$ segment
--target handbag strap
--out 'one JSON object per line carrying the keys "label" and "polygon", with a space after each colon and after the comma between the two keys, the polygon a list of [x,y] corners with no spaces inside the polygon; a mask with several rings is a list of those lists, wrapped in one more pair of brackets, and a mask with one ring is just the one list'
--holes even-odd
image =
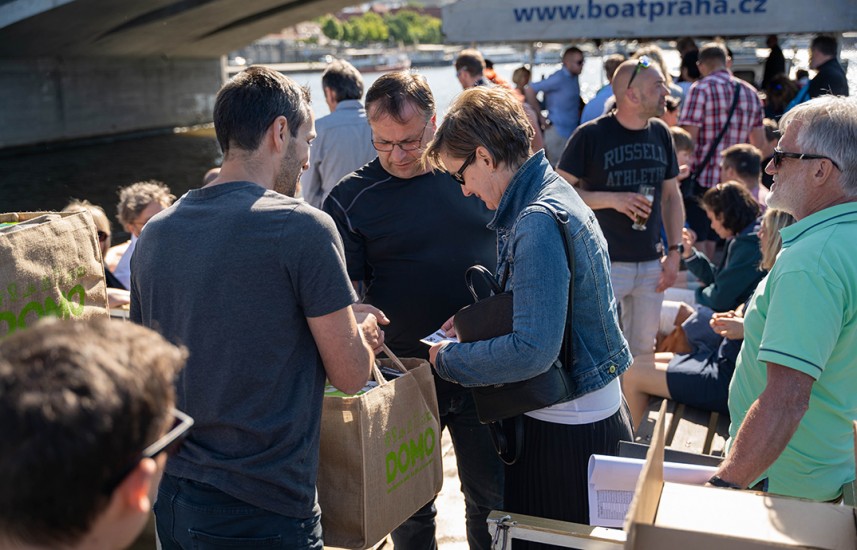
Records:
{"label": "handbag strap", "polygon": [[563,340],[560,352],[562,359],[562,367],[571,370],[573,361],[573,342],[572,319],[574,292],[575,263],[573,252],[565,226],[568,224],[569,216],[567,212],[558,210],[552,205],[544,201],[538,201],[530,204],[544,208],[552,215],[558,227],[563,240],[570,276],[568,295],[568,302]]}
{"label": "handbag strap", "polygon": [[698,178],[704,170],[719,145],[729,126],[737,105],[740,93],[741,84],[736,81],[731,107],[726,122],[716,137],[702,162],[697,167],[692,174],[694,178]]}
{"label": "handbag strap", "polygon": [[[482,278],[490,288],[492,294],[496,295],[503,292],[503,288],[498,284],[490,270],[481,265],[475,265],[468,268],[465,273],[465,278],[466,284],[475,301],[478,302],[479,298],[473,284],[473,278],[474,274],[480,275]],[[505,274],[502,285],[505,286]],[[508,273],[508,269],[507,267],[506,273]]]}

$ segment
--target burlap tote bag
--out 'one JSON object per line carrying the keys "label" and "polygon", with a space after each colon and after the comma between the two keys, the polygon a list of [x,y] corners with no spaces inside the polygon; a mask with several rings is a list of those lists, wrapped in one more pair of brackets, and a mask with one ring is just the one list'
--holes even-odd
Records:
{"label": "burlap tote bag", "polygon": [[97,316],[108,316],[106,287],[100,249],[98,243],[96,228],[89,212],[64,213],[34,212],[0,214],[0,338],[31,325],[41,317],[52,316],[64,318],[85,319]]}
{"label": "burlap tote bag", "polygon": [[397,368],[405,373],[387,382],[376,368],[374,375],[379,385],[364,394],[352,397],[324,396],[318,486],[325,545],[355,549],[369,548],[379,541],[437,495],[441,488],[443,480],[440,447],[441,434],[434,380],[428,362],[420,359],[382,359],[380,365]]}

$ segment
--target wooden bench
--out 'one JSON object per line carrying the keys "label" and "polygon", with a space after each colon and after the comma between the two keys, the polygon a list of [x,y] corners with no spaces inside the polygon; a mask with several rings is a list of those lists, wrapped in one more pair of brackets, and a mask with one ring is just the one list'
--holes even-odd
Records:
{"label": "wooden bench", "polygon": [[[724,456],[726,441],[728,437],[729,417],[715,412],[705,411],[682,404],[667,400],[665,443],[667,447],[680,451],[720,457]],[[651,443],[654,428],[663,398],[651,398],[646,416],[635,434],[635,442],[647,445]]]}

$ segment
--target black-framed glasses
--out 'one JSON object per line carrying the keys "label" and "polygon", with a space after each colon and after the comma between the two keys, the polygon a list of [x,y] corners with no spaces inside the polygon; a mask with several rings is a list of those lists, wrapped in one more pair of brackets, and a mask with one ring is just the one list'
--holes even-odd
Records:
{"label": "black-framed glasses", "polygon": [[651,67],[652,63],[651,59],[648,56],[644,55],[638,59],[638,62],[630,79],[628,85],[629,90],[631,85],[635,79],[642,69],[647,69]]}
{"label": "black-framed glasses", "polygon": [[375,141],[373,136],[372,144],[375,149],[380,152],[392,152],[397,145],[402,151],[410,152],[421,149],[423,145],[423,141],[425,136],[425,130],[431,119],[428,119],[425,124],[418,140],[410,140],[394,142]]}
{"label": "black-framed glasses", "polygon": [[172,427],[167,433],[142,451],[112,479],[104,487],[104,493],[109,494],[135,469],[141,460],[148,458],[153,459],[162,453],[174,454],[178,450],[194,423],[193,418],[173,407],[170,412],[174,419]]}
{"label": "black-framed glasses", "polygon": [[465,184],[464,177],[464,173],[468,166],[473,163],[476,157],[476,153],[474,150],[465,160],[457,172],[450,174],[453,179],[463,186]]}
{"label": "black-framed glasses", "polygon": [[799,160],[808,160],[825,159],[831,162],[835,168],[842,170],[834,160],[827,156],[803,153],[787,152],[775,147],[772,159],[773,163],[776,168],[779,169],[784,158],[793,158]]}

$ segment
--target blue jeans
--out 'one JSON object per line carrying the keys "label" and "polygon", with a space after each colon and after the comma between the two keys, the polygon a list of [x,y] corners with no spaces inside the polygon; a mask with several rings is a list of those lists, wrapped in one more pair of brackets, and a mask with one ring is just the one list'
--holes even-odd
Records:
{"label": "blue jeans", "polygon": [[154,508],[158,537],[164,550],[184,549],[247,548],[262,548],[319,550],[323,548],[320,515],[302,519],[283,516],[248,504],[228,495],[209,485],[164,474]]}
{"label": "blue jeans", "polygon": [[[479,422],[472,394],[468,391],[452,398],[439,401],[441,427],[448,428],[454,446],[461,488],[465,498],[466,530],[470,550],[490,550],[491,540],[486,521],[491,510],[502,509],[503,479],[503,466],[494,449],[487,427]],[[432,500],[391,533],[396,550],[435,550],[437,546],[435,535],[436,508]]]}

